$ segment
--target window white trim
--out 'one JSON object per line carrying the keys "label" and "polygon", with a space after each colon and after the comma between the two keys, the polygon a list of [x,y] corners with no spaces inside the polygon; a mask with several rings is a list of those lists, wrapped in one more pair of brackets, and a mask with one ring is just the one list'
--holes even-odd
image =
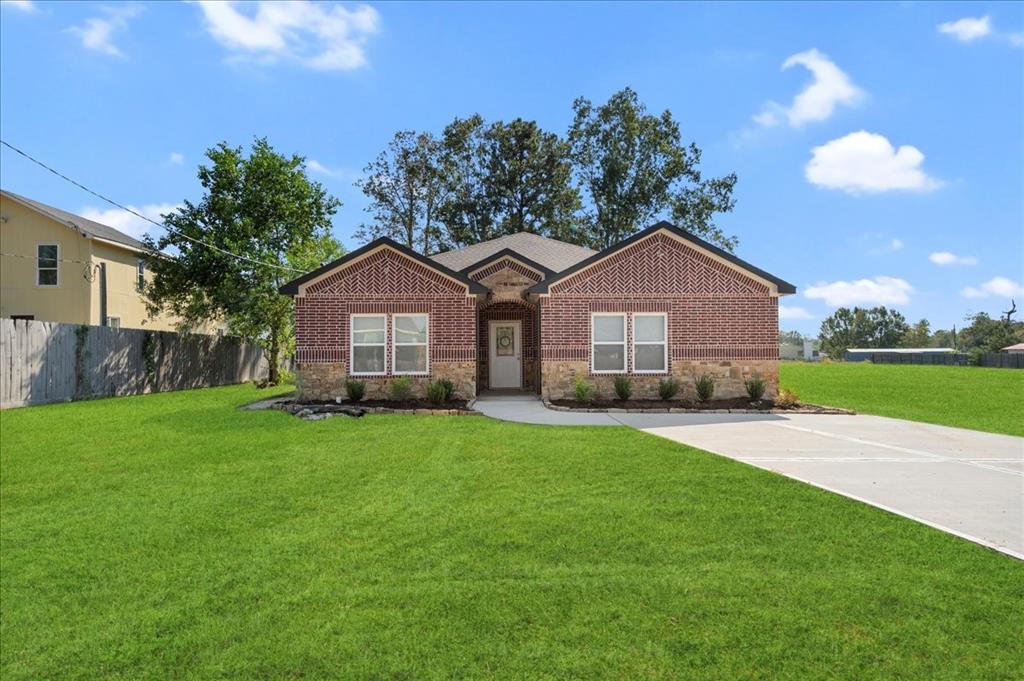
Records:
{"label": "window white trim", "polygon": [[[667,374],[669,369],[668,362],[668,338],[667,313],[660,312],[633,313],[633,328],[631,354],[633,373],[638,374]],[[661,317],[662,321],[663,335],[663,340],[659,342],[642,341],[638,342],[636,339],[636,317]],[[637,368],[636,363],[636,348],[638,345],[645,346],[645,345],[652,346],[663,345],[663,368],[659,369],[650,369],[642,370]]]}
{"label": "window white trim", "polygon": [[[60,285],[60,269],[61,247],[60,243],[54,242],[36,242],[36,249],[35,286],[41,288],[58,288]],[[44,268],[47,272],[52,270],[56,272],[56,284],[46,284],[40,283],[40,273],[43,268],[40,268],[39,249],[44,246],[53,246],[57,248],[56,263],[56,268]]]}
{"label": "window white trim", "polygon": [[[354,376],[380,376],[387,375],[388,365],[387,349],[388,315],[381,313],[354,313],[349,315],[349,375]],[[381,343],[356,343],[353,319],[358,318],[379,318],[384,320],[383,333],[384,337]],[[384,348],[384,366],[382,371],[360,372],[355,370],[355,347],[380,347]]]}
{"label": "window white trim", "polygon": [[[590,323],[590,368],[591,374],[599,375],[620,374],[625,374],[628,370],[627,343],[628,343],[627,320],[628,315],[624,312],[592,312]],[[595,327],[594,320],[599,317],[619,317],[622,321],[622,341],[610,342],[596,341],[594,331]],[[603,370],[596,369],[596,353],[595,348],[599,345],[622,346],[623,365],[621,369]]]}
{"label": "window white trim", "polygon": [[121,316],[113,316],[107,315],[107,321],[106,326],[110,328],[121,329]]}
{"label": "window white trim", "polygon": [[[427,313],[397,313],[391,315],[391,329],[392,333],[391,344],[393,369],[392,374],[397,375],[426,376],[430,375],[430,315]],[[397,370],[397,346],[422,347],[426,347],[426,363],[424,371],[420,371],[402,372]],[[396,321],[400,317],[423,317],[426,321],[426,339],[422,342],[399,342]]]}
{"label": "window white trim", "polygon": [[136,267],[136,290],[141,293],[144,290],[145,282],[145,261],[141,258],[137,260]]}

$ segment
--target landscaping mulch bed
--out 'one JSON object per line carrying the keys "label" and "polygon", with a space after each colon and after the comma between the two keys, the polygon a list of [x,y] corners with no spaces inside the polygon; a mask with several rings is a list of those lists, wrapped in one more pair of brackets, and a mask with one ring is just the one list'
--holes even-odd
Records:
{"label": "landscaping mulch bed", "polygon": [[321,420],[337,416],[360,417],[367,413],[388,413],[438,415],[475,415],[479,413],[472,410],[469,402],[465,400],[451,400],[440,405],[424,400],[364,400],[357,403],[325,401],[315,402],[298,402],[294,400],[282,400],[273,404],[272,408],[283,410],[306,420]]}
{"label": "landscaping mulch bed", "polygon": [[770,400],[751,401],[744,398],[733,398],[702,402],[675,400],[597,400],[587,403],[567,399],[554,400],[546,404],[552,409],[589,412],[622,411],[648,413],[726,412],[735,413],[795,413],[828,414],[854,414],[849,410],[810,404],[802,404],[786,407],[778,407]]}

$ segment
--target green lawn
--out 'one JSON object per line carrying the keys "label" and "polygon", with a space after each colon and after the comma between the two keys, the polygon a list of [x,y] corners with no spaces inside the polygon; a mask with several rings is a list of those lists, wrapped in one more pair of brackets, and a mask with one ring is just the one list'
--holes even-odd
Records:
{"label": "green lawn", "polygon": [[859,412],[1011,435],[1024,436],[1024,370],[970,367],[872,364],[866,362],[821,364],[817,363],[782,362],[780,372],[780,386],[796,390],[802,400],[812,403],[848,408]]}
{"label": "green lawn", "polygon": [[1024,563],[893,515],[745,465],[625,428],[559,428],[506,424],[479,417],[374,416],[306,423],[280,412],[240,412],[233,407],[267,394],[244,386],[13,410],[0,415],[0,676],[7,679],[74,678],[609,678],[1018,679],[1024,677]]}

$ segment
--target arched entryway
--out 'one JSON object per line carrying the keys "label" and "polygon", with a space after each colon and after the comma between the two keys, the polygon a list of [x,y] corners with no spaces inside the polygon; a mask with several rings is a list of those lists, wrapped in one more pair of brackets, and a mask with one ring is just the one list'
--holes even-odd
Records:
{"label": "arched entryway", "polygon": [[[539,392],[538,334],[539,330],[537,306],[523,299],[507,298],[493,298],[480,305],[478,312],[478,390],[518,387],[525,391]],[[509,381],[509,369],[518,361],[519,385],[514,387],[514,381]]]}

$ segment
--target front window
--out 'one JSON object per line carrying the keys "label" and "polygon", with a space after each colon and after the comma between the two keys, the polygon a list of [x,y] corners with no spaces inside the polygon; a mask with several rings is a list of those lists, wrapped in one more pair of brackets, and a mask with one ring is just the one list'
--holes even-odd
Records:
{"label": "front window", "polygon": [[428,315],[419,314],[417,315],[393,315],[394,353],[394,374],[428,374],[428,340],[429,328]]}
{"label": "front window", "polygon": [[380,374],[386,372],[386,319],[384,315],[352,315],[351,320],[351,371],[352,375],[373,374]]}
{"label": "front window", "polygon": [[54,287],[58,286],[59,281],[58,277],[59,251],[59,246],[56,244],[39,244],[37,247],[37,286]]}
{"label": "front window", "polygon": [[622,314],[593,314],[592,319],[592,369],[594,373],[617,373],[626,371],[626,316]]}
{"label": "front window", "polygon": [[633,359],[634,371],[638,373],[662,373],[667,371],[667,318],[665,314],[635,314],[633,320]]}

